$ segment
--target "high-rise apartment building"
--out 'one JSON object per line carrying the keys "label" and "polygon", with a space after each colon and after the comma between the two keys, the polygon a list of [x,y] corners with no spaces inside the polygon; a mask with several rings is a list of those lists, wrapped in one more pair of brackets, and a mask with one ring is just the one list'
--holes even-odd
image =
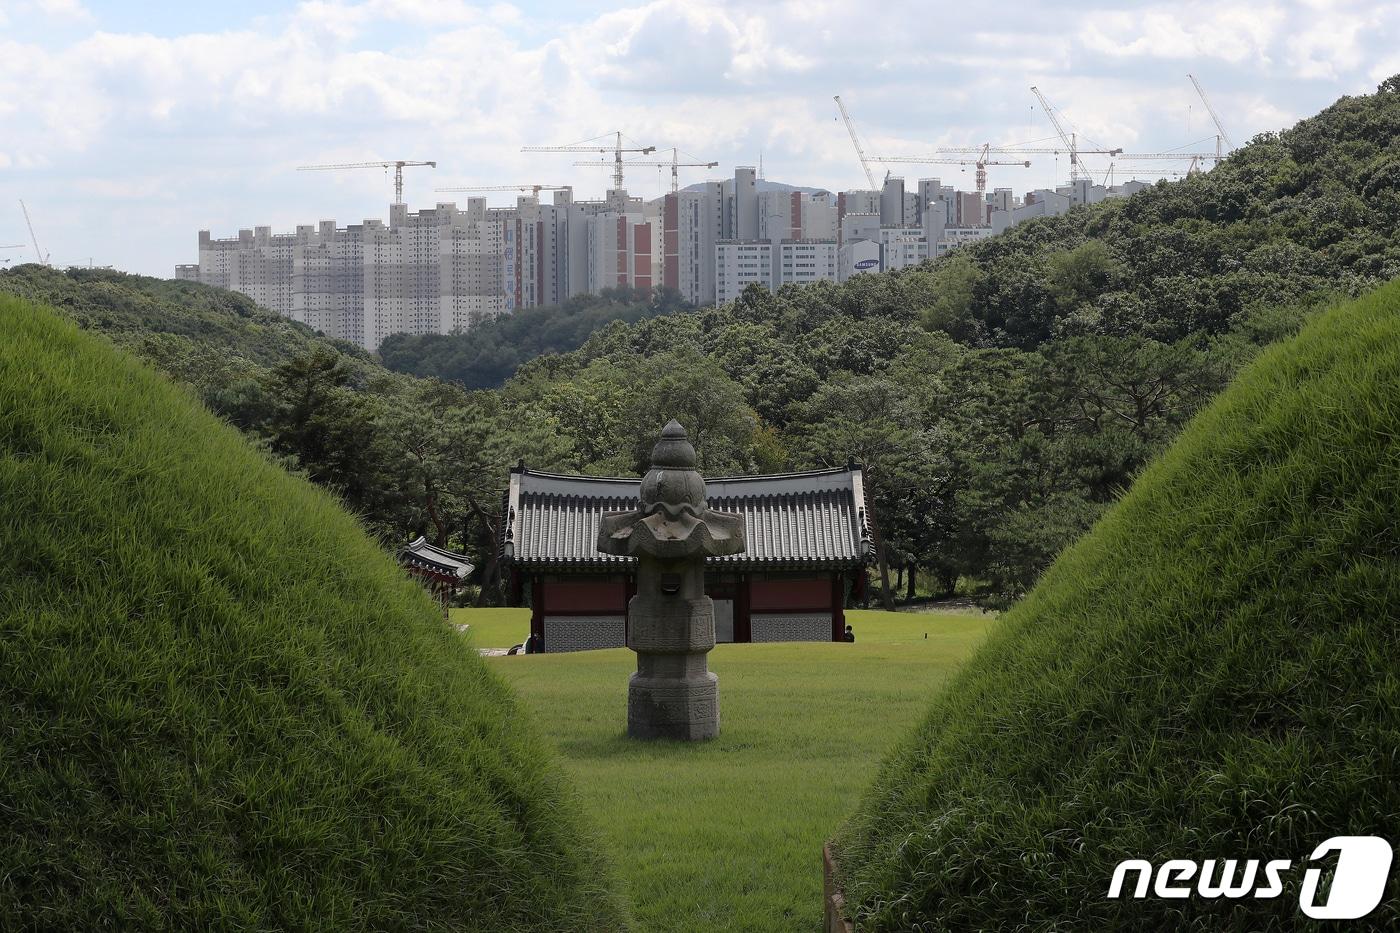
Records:
{"label": "high-rise apartment building", "polygon": [[723,203],[720,183],[706,183],[701,191],[682,191],[666,195],[663,201],[661,224],[662,234],[662,285],[677,290],[686,301],[702,306],[715,303],[716,297],[715,246],[718,240],[720,212],[715,205]]}
{"label": "high-rise apartment building", "polygon": [[1138,182],[1107,188],[1084,178],[1069,186],[1031,191],[1019,203],[1010,189],[963,193],[935,178],[923,178],[910,190],[902,178],[888,177],[879,190],[818,191],[785,189],[761,183],[754,168],[741,166],[728,179],[703,183],[647,202],[616,188],[597,201],[575,201],[569,189],[554,191],[551,204],[520,196],[513,207],[488,208],[483,198],[470,198],[464,210],[449,202],[413,213],[403,204],[391,205],[388,223],[376,218],[341,227],[331,220],[296,227],[295,233],[275,234],[266,226],[240,230],[235,238],[215,239],[200,231],[198,263],[177,265],[175,277],[239,290],[269,309],[335,337],[375,350],[390,333],[445,333],[466,330],[493,316],[621,286],[676,289],[683,299],[698,306],[734,300],[750,283],[768,288],[910,266],[1038,216],[1050,216],[1111,197],[1128,196],[1145,186]]}
{"label": "high-rise apartment building", "polygon": [[835,281],[837,277],[837,245],[834,239],[787,239],[780,242],[777,285],[804,284],[822,280]]}
{"label": "high-rise apartment building", "polygon": [[880,247],[881,269],[887,271],[904,268],[918,264],[929,257],[928,244],[924,231],[921,227],[882,227],[880,231]]}
{"label": "high-rise apartment building", "polygon": [[721,240],[716,246],[716,301],[720,304],[732,302],[751,284],[759,284],[771,291],[775,286],[773,278],[775,246],[770,240]]}
{"label": "high-rise apartment building", "polygon": [[903,177],[890,176],[885,179],[881,193],[879,209],[881,226],[901,227],[906,223],[905,214],[905,194]]}

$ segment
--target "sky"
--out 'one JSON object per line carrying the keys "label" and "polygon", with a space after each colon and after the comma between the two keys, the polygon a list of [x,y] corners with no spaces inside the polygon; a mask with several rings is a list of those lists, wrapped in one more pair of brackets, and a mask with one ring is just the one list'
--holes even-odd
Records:
{"label": "sky", "polygon": [[[1281,130],[1345,95],[1368,93],[1400,68],[1400,5],[1346,0],[1064,3],[910,3],[863,0],[658,0],[648,3],[471,3],[464,0],[307,0],[302,3],[78,0],[0,0],[0,248],[0,264],[34,259],[19,200],[26,204],[41,248],[57,266],[97,264],[169,278],[177,263],[196,262],[199,229],[223,238],[259,224],[281,232],[329,218],[344,224],[387,215],[393,176],[379,169],[298,173],[297,165],[399,159],[436,161],[438,167],[405,169],[406,200],[413,210],[469,195],[435,193],[437,186],[572,184],[579,199],[602,196],[610,171],[571,163],[588,155],[520,152],[522,145],[565,145],[620,130],[635,144],[657,146],[656,160],[677,146],[688,161],[718,161],[717,169],[683,169],[682,184],[731,175],[735,165],[762,165],[769,180],[838,190],[868,187],[832,98],[842,95],[869,155],[919,155],[939,146],[1051,142],[1054,131],[1029,89],[1035,84],[1085,144],[1137,152],[1214,148],[1215,128],[1186,75],[1196,74],[1237,146],[1260,132]],[[988,184],[1021,192],[1066,181],[1068,159],[1046,154],[1026,167],[991,167]],[[930,176],[972,191],[975,169],[953,165],[881,165],[911,180]],[[627,173],[629,191],[650,198],[669,190],[669,171],[640,166]],[[1150,165],[1115,164],[1115,179],[1153,176]],[[1100,180],[1110,167],[1106,157],[1085,158]],[[492,205],[513,204],[512,194],[495,193]]]}

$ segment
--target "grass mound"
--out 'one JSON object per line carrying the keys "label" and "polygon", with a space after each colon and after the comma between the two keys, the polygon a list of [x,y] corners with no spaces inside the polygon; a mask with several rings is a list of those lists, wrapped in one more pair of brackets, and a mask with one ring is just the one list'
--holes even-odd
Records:
{"label": "grass mound", "polygon": [[617,929],[622,909],[554,767],[503,685],[330,496],[268,464],[237,435],[160,376],[38,306],[0,295],[0,804],[0,929]]}
{"label": "grass mound", "polygon": [[[1299,336],[1266,352],[1197,418],[1091,533],[1060,557],[1031,594],[996,626],[986,645],[935,700],[926,721],[888,760],[857,813],[836,839],[845,892],[862,929],[1266,929],[1304,925],[1297,894],[1312,847],[1333,835],[1393,835],[1400,822],[1400,476],[1400,283],[1322,315]],[[1128,859],[1292,859],[1283,895],[1275,899],[1106,899],[1114,866]],[[1366,926],[1400,927],[1395,871],[1386,896]]]}

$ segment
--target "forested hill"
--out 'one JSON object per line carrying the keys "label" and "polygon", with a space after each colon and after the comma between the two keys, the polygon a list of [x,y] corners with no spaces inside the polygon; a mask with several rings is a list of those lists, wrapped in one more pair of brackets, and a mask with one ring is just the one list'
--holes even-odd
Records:
{"label": "forested hill", "polygon": [[41,302],[56,308],[85,329],[102,331],[121,345],[162,337],[186,340],[236,356],[262,366],[272,366],[318,345],[328,345],[369,363],[371,356],[348,343],[327,340],[311,329],[260,307],[249,297],[232,291],[191,282],[168,280],[102,269],[69,268],[66,272],[32,263],[0,272],[0,291]]}
{"label": "forested hill", "polygon": [[396,371],[451,380],[471,389],[497,388],[515,373],[521,364],[540,355],[576,350],[594,332],[615,321],[630,323],[691,308],[674,289],[647,290],[624,287],[603,290],[599,295],[578,295],[558,305],[524,309],[475,325],[469,332],[444,335],[390,335],[378,350],[385,366]]}
{"label": "forested hill", "polygon": [[[891,309],[898,317],[917,318],[969,345],[1029,348],[1054,337],[1088,334],[1140,334],[1166,340],[1227,329],[1233,316],[1251,307],[1299,302],[1321,293],[1354,296],[1400,273],[1400,247],[1389,234],[1400,221],[1400,155],[1392,146],[1400,121],[1394,78],[1377,95],[1345,98],[1322,113],[1280,133],[1261,135],[1210,172],[1157,186],[1128,199],[1111,201],[1023,225],[916,270],[885,275],[885,287],[873,290],[890,308],[869,305],[873,293],[868,281],[824,288],[802,302],[861,317]],[[397,371],[455,380],[470,388],[496,387],[533,356],[574,350],[592,333],[618,320],[630,323],[683,309],[673,294],[650,300],[624,291],[578,297],[561,306],[524,311],[459,336],[391,337],[382,350],[385,365]]]}
{"label": "forested hill", "polygon": [[240,401],[232,396],[261,381],[272,368],[316,351],[339,360],[362,381],[374,372],[387,376],[372,355],[349,343],[327,339],[311,329],[266,310],[241,293],[196,283],[168,280],[107,270],[73,268],[61,271],[34,263],[0,271],[0,292],[47,304],[85,329],[101,332],[118,345],[131,350],[179,381],[191,386],[206,404],[238,423]]}
{"label": "forested hill", "polygon": [[1261,134],[1210,172],[1055,218],[1024,224],[912,275],[914,281],[928,286],[917,305],[929,324],[973,343],[1026,348],[1056,336],[1138,333],[1170,341],[1195,332],[1217,333],[1229,327],[1233,316],[1251,307],[1292,303],[1319,293],[1357,294],[1400,274],[1400,244],[1393,235],[1400,218],[1400,78],[1391,78],[1374,95],[1344,98],[1323,112],[1279,134]]}
{"label": "forested hill", "polygon": [[576,351],[530,358],[499,390],[471,391],[459,384],[392,373],[353,347],[331,343],[220,290],[109,273],[22,268],[0,275],[0,289],[40,298],[156,363],[286,463],[335,491],[388,541],[421,534],[471,553],[491,599],[495,582],[496,506],[508,467],[521,457],[536,468],[614,474],[637,472],[660,424],[675,416],[691,431],[706,474],[803,469],[858,460],[867,465],[885,592],[945,590],[962,578],[1005,600],[1021,595],[1062,547],[1083,533],[1184,424],[1260,347],[1296,330],[1312,310],[1400,275],[1400,80],[1390,79],[1375,95],[1347,98],[1283,133],[1260,136],[1209,173],[1019,227],[920,268],[767,292],[755,288],[725,307],[665,314],[667,307],[616,295],[550,322],[527,313],[463,337],[419,341],[424,366],[404,364],[414,339],[385,345],[396,365],[451,379],[450,354],[481,336],[475,373],[498,352],[509,364],[591,334]]}
{"label": "forested hill", "polygon": [[[1092,334],[1138,334],[1164,340],[1227,330],[1236,315],[1252,307],[1292,304],[1322,294],[1355,295],[1400,275],[1400,146],[1400,78],[1386,80],[1374,95],[1343,98],[1321,113],[1279,133],[1263,133],[1212,170],[1177,182],[1162,182],[1130,198],[1112,200],[1024,224],[914,269],[805,290],[785,289],[779,302],[807,316],[917,320],[968,345],[1031,348],[1053,338]],[[637,344],[646,344],[652,327],[631,330]],[[736,319],[752,312],[721,310],[719,319]]]}
{"label": "forested hill", "polygon": [[1400,273],[1400,144],[1400,79],[1389,79],[1372,95],[1347,98],[1284,132],[1259,136],[1208,173],[1021,226],[916,269],[767,292],[752,290],[728,306],[604,328],[573,354],[534,360],[502,390],[522,412],[553,420],[573,469],[611,471],[635,469],[645,433],[664,409],[697,430],[708,472],[819,466],[857,457],[870,468],[881,551],[889,566],[909,565],[947,587],[959,576],[978,579],[1006,598],[1018,596],[1061,547],[1086,530],[1142,467],[1260,346],[1295,330],[1314,307],[1368,290]]}

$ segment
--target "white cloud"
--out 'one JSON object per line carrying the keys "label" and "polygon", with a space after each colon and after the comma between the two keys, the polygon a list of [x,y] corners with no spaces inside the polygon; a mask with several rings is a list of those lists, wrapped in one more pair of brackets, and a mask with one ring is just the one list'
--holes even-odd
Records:
{"label": "white cloud", "polygon": [[73,183],[74,189],[86,195],[108,200],[149,200],[155,198],[173,198],[167,179],[149,177],[119,178],[78,178]]}
{"label": "white cloud", "polygon": [[94,22],[95,18],[89,10],[78,0],[35,0],[34,4],[40,13],[48,17],[73,23],[82,24]]}
{"label": "white cloud", "polygon": [[1284,11],[1275,4],[1195,4],[1166,5],[1143,10],[1086,13],[1083,41],[1086,48],[1117,57],[1149,57],[1182,59],[1215,58],[1232,63],[1251,61],[1268,64],[1272,47],[1286,18]]}
{"label": "white cloud", "polygon": [[1342,74],[1353,71],[1364,59],[1360,40],[1363,30],[1373,29],[1376,25],[1373,17],[1330,12],[1326,15],[1327,27],[1301,30],[1289,37],[1286,43],[1288,64],[1300,78],[1335,80]]}

